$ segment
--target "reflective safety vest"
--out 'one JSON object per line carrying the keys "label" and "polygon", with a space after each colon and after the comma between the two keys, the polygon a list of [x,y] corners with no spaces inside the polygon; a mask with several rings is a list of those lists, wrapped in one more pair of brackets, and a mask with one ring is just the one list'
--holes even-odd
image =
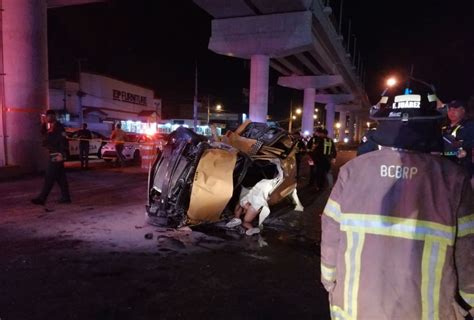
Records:
{"label": "reflective safety vest", "polygon": [[440,156],[385,148],[356,157],[342,167],[322,216],[321,267],[321,281],[329,293],[332,319],[376,319],[455,320],[458,311],[456,297],[458,292],[467,305],[474,306],[474,198],[468,177],[457,165]]}

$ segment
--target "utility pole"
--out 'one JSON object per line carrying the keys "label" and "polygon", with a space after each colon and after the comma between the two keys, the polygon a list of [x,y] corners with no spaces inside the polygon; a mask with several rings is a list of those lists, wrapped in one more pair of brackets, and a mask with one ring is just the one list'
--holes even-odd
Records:
{"label": "utility pole", "polygon": [[356,55],[357,51],[356,53],[357,43],[357,39],[354,35],[354,49],[353,47],[354,56],[351,58],[353,58],[352,63],[355,68],[356,65]]}
{"label": "utility pole", "polygon": [[351,19],[349,19],[348,26],[347,48],[347,51],[350,55],[350,51],[351,37],[351,26],[352,22]]}
{"label": "utility pole", "polygon": [[86,61],[88,60],[83,58],[79,58],[77,59],[78,69],[78,86],[79,86],[77,94],[78,99],[79,117],[79,127],[82,128],[84,120],[83,117],[83,110],[82,99],[85,94],[82,90],[81,81],[82,65],[81,63]]}
{"label": "utility pole", "polygon": [[195,91],[193,105],[193,111],[194,127],[194,131],[197,132],[197,124],[198,106],[198,83],[198,72],[197,63],[196,61],[195,70]]}
{"label": "utility pole", "polygon": [[339,35],[342,35],[342,20],[343,14],[342,16],[343,10],[343,0],[341,0],[340,4],[339,19],[339,25],[338,32],[339,30]]}
{"label": "utility pole", "polygon": [[6,118],[7,114],[6,111],[5,88],[5,77],[3,41],[3,21],[4,23],[3,14],[3,1],[0,1],[0,56],[0,98],[1,108],[0,117],[1,119],[0,124],[1,130],[0,134],[2,138],[2,144],[0,150],[2,150],[2,154],[0,156],[0,166],[7,166],[9,163],[8,155],[7,136],[8,136],[7,129],[7,123]]}
{"label": "utility pole", "polygon": [[292,128],[293,114],[292,110],[293,110],[292,104],[292,100],[290,100],[290,116],[289,121],[288,132],[290,133],[292,132]]}
{"label": "utility pole", "polygon": [[210,95],[208,95],[207,104],[207,124],[209,127],[210,119]]}

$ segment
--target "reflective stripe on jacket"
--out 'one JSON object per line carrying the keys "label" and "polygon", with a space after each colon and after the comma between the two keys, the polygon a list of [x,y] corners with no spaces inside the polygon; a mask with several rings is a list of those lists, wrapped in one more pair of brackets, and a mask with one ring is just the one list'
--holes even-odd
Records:
{"label": "reflective stripe on jacket", "polygon": [[467,304],[474,307],[474,200],[468,177],[457,165],[439,156],[384,148],[358,157],[342,167],[322,217],[321,268],[321,281],[329,292],[332,319],[434,319],[445,320],[456,319],[454,305],[458,292]]}

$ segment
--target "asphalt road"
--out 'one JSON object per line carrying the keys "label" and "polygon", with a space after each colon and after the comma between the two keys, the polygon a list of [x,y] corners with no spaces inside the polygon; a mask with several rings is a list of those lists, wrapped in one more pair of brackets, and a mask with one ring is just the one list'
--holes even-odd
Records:
{"label": "asphalt road", "polygon": [[[35,206],[29,202],[38,192],[42,182],[41,176],[0,182],[0,319],[252,319],[329,319],[327,296],[319,281],[319,218],[330,190],[319,192],[305,185],[305,179],[300,179],[299,194],[305,209],[303,213],[294,212],[288,202],[273,208],[271,217],[260,235],[249,237],[217,227],[204,227],[189,231],[156,228],[145,223],[146,175],[138,166],[116,169],[97,161],[90,170],[80,171],[74,163],[67,164],[73,204],[57,204],[53,201],[59,198],[59,190],[54,189],[46,206]],[[351,154],[340,153],[340,164],[351,158]]]}

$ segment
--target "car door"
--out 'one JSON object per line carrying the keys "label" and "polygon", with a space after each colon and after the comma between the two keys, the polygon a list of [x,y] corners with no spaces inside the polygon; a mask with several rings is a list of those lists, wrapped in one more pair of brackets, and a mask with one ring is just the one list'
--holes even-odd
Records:
{"label": "car door", "polygon": [[91,133],[92,139],[90,140],[89,147],[89,154],[98,155],[100,154],[100,149],[102,145],[102,137],[99,133],[92,131]]}
{"label": "car door", "polygon": [[68,146],[69,156],[78,156],[79,154],[79,142],[77,132],[71,133],[73,134],[68,135]]}

